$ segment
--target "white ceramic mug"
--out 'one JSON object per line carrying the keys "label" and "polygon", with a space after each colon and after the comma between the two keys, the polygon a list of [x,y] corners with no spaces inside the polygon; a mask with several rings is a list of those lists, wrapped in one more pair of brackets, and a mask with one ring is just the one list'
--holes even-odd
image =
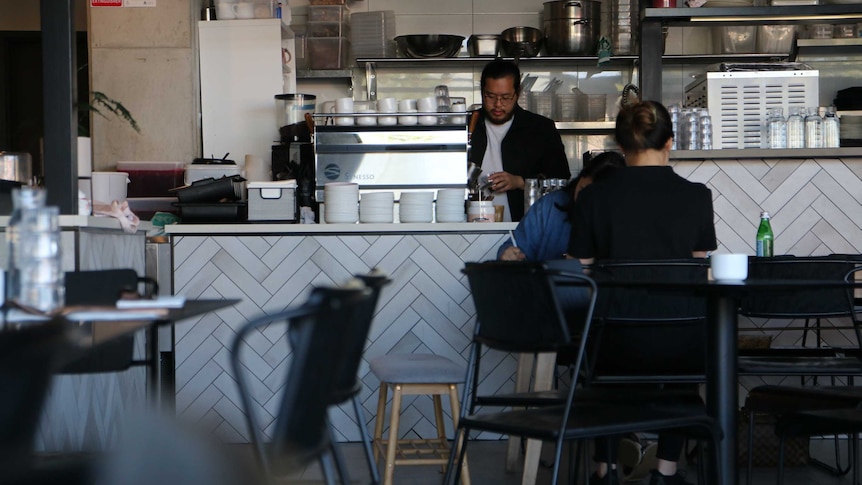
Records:
{"label": "white ceramic mug", "polygon": [[239,19],[251,19],[255,17],[255,4],[251,2],[239,2],[231,6],[234,14]]}
{"label": "white ceramic mug", "polygon": [[417,100],[417,108],[419,112],[437,112],[438,105],[436,96],[431,96],[427,97],[424,97]]}
{"label": "white ceramic mug", "polygon": [[397,112],[398,108],[398,104],[396,99],[392,97],[388,98],[384,98],[377,101],[377,108],[380,113],[393,113]]}
{"label": "white ceramic mug", "polygon": [[233,4],[225,3],[220,3],[216,5],[217,17],[218,20],[228,20],[236,18],[233,8]]}
{"label": "white ceramic mug", "polygon": [[417,103],[415,99],[405,99],[398,102],[398,112],[415,112],[417,109]]}
{"label": "white ceramic mug", "polygon": [[[398,125],[416,125],[418,121],[417,115],[413,114],[411,115],[400,115],[398,118]],[[415,113],[418,111],[414,110],[402,111],[402,113]]]}
{"label": "white ceramic mug", "polygon": [[321,104],[320,112],[326,114],[335,112],[335,101],[326,101],[322,103]]}
{"label": "white ceramic mug", "polygon": [[[354,113],[354,102],[352,98],[346,97],[336,99],[335,104],[335,113]],[[346,126],[354,125],[354,117],[335,117],[335,125]]]}
{"label": "white ceramic mug", "polygon": [[388,126],[396,125],[399,119],[395,116],[380,116],[382,117],[378,117],[377,122],[379,125]]}
{"label": "white ceramic mug", "polygon": [[[374,116],[358,116],[356,122],[357,124],[363,126],[372,126],[377,124],[377,118]],[[376,110],[370,109],[365,109],[360,111],[360,113],[367,114],[376,114]]]}
{"label": "white ceramic mug", "polygon": [[710,256],[710,265],[713,279],[721,281],[741,281],[747,279],[748,269],[748,255],[744,254],[714,254]]}
{"label": "white ceramic mug", "polygon": [[126,200],[127,196],[127,185],[129,181],[128,172],[98,172],[94,171],[91,176],[92,188],[92,199],[94,203],[110,204],[113,201],[121,202]]}

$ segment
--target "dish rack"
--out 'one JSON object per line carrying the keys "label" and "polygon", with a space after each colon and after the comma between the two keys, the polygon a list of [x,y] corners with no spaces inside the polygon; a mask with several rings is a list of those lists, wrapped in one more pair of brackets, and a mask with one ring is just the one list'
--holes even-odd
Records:
{"label": "dish rack", "polygon": [[819,105],[819,70],[797,70],[793,71],[760,71],[708,72],[701,75],[685,89],[685,107],[707,107],[713,124],[713,149],[728,149],[761,148],[762,128],[766,123],[768,109],[781,107],[786,118],[790,107],[807,107]]}

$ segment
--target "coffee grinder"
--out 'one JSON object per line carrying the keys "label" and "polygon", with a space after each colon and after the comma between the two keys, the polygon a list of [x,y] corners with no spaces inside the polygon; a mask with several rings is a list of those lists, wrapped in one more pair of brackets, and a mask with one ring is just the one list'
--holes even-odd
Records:
{"label": "coffee grinder", "polygon": [[315,176],[314,171],[314,149],[311,140],[311,128],[306,120],[306,114],[311,115],[315,109],[316,95],[293,93],[275,95],[278,114],[278,128],[280,136],[279,145],[272,145],[272,170],[273,180],[282,180],[295,179],[297,183],[297,207],[311,207],[316,216],[318,211],[314,193]]}

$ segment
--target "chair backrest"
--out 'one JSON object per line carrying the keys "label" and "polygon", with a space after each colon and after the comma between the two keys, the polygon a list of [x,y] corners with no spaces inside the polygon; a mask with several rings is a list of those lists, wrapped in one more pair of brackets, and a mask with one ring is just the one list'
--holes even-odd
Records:
{"label": "chair backrest", "polygon": [[382,287],[389,283],[390,279],[383,273],[374,271],[370,273],[356,276],[370,291],[370,296],[350,316],[350,322],[341,340],[343,347],[341,354],[341,366],[332,399],[332,404],[342,403],[360,391],[361,385],[358,374],[367,339],[376,309]]}
{"label": "chair backrest", "polygon": [[[791,290],[746,296],[741,300],[740,313],[748,316],[768,318],[810,318],[850,316],[850,308],[847,304],[846,291],[840,288],[834,289],[817,289]],[[766,258],[750,258],[748,279],[770,279],[843,280],[848,272],[862,263],[862,257],[849,255],[830,255],[805,257],[781,256]]]}
{"label": "chair backrest", "polygon": [[[327,412],[342,366],[343,339],[353,321],[352,314],[358,312],[371,296],[371,290],[364,287],[352,288],[315,288],[304,305],[272,315],[265,315],[252,320],[241,328],[232,346],[231,358],[250,432],[263,468],[269,475],[280,475],[293,471],[318,457],[328,444],[326,421]],[[278,322],[288,322],[292,354],[291,362],[282,391],[281,400],[269,450],[264,449],[260,429],[251,406],[251,398],[240,356],[241,343],[253,329]]]}
{"label": "chair backrest", "polygon": [[[490,348],[506,352],[554,352],[569,347],[572,342],[572,331],[580,333],[584,326],[589,327],[589,321],[567,322],[559,301],[553,279],[556,275],[541,263],[525,262],[488,261],[481,263],[467,263],[463,271],[467,276],[476,310],[477,320],[474,332],[474,340]],[[591,289],[592,280],[583,275],[572,275],[567,278],[573,284],[579,284]],[[595,291],[589,291],[584,314],[591,313]]]}
{"label": "chair backrest", "polygon": [[603,286],[602,281],[707,281],[708,262],[702,259],[676,259],[672,260],[604,261],[593,265],[592,274],[601,288],[597,302],[588,360],[587,378],[594,382],[685,382],[705,380],[706,302],[704,297],[670,290],[616,287],[611,285]]}
{"label": "chair backrest", "polygon": [[[65,272],[65,301],[68,306],[81,305],[114,306],[123,292],[137,292],[139,277],[134,269],[107,269],[69,272]],[[59,371],[63,374],[75,374],[117,372],[128,369],[134,361],[134,335],[129,335],[117,339],[102,346],[79,360],[69,363]]]}
{"label": "chair backrest", "polygon": [[18,474],[26,471],[33,448],[33,442],[52,375],[63,358],[64,349],[72,347],[66,332],[67,326],[62,320],[57,319],[43,324],[26,325],[18,329],[0,329],[0,460],[0,483],[6,483],[5,479],[11,480]]}

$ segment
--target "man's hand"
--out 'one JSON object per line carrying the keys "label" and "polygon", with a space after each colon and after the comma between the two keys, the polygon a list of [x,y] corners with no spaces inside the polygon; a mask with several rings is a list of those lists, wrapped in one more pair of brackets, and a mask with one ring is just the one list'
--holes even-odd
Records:
{"label": "man's hand", "polygon": [[509,246],[501,255],[499,260],[508,261],[524,261],[525,257],[524,253],[518,248],[513,246]]}
{"label": "man's hand", "polygon": [[524,189],[524,181],[523,177],[511,174],[504,171],[491,173],[488,177],[491,187],[494,192],[504,192],[515,189]]}

